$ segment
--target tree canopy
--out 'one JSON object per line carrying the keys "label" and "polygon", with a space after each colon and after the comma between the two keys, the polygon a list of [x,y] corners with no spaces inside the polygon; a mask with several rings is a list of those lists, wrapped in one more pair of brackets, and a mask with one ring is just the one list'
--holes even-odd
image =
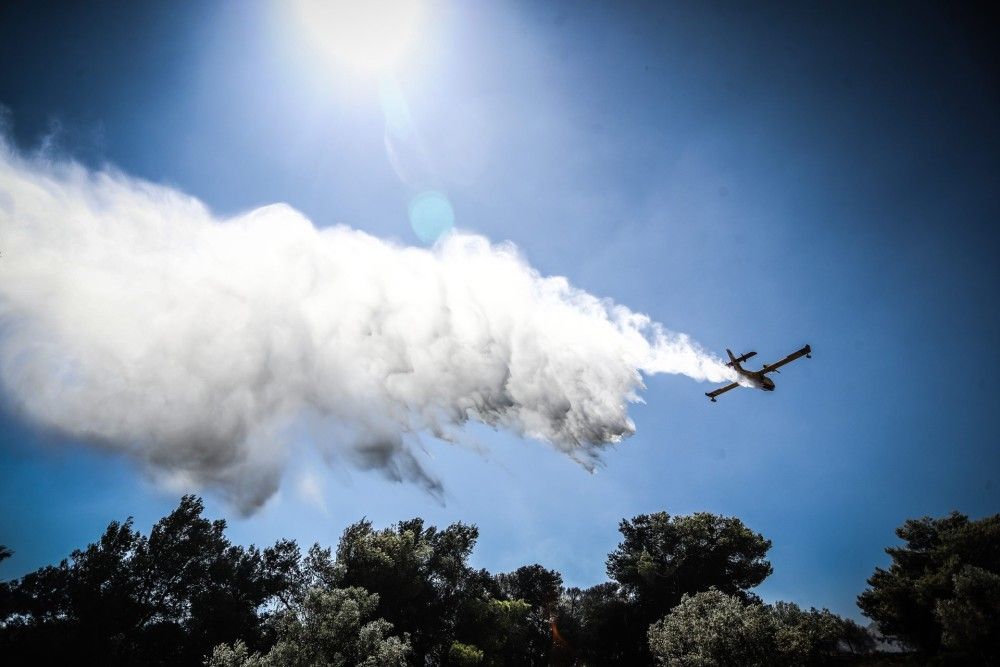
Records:
{"label": "tree canopy", "polygon": [[[439,529],[416,517],[381,529],[365,519],[346,527],[336,547],[314,545],[303,554],[294,542],[282,539],[263,549],[232,544],[225,535],[226,523],[204,518],[201,499],[185,495],[177,508],[142,535],[131,519],[112,522],[96,542],[73,552],[67,560],[0,585],[0,649],[7,665],[61,663],[208,665],[215,667],[280,667],[312,665],[476,665],[480,667],[562,665],[801,665],[844,664],[874,648],[871,632],[826,610],[803,609],[792,603],[763,604],[752,591],[772,570],[765,557],[771,543],[737,519],[704,513],[682,516],[655,513],[621,521],[621,541],[606,561],[610,580],[588,588],[564,587],[560,573],[535,563],[498,575],[468,564],[478,536],[477,527],[459,522]],[[976,521],[955,513],[945,518],[910,520],[897,531],[905,544],[890,548],[891,567],[877,570],[858,602],[888,635],[963,663],[992,664],[998,660],[1000,585],[997,561],[1000,516]],[[0,559],[12,552],[0,547]]]}
{"label": "tree canopy", "polygon": [[645,632],[648,625],[639,618],[634,604],[621,594],[619,585],[613,582],[608,582],[585,589],[569,588],[564,595],[554,624],[562,642],[561,653],[565,655],[568,662],[591,665],[645,664],[649,659],[645,640],[636,634]]}
{"label": "tree canopy", "polygon": [[[956,650],[955,644],[971,642],[979,647],[974,650],[996,656],[1000,633],[993,632],[994,640],[978,639],[979,633],[995,628],[1000,610],[995,592],[995,579],[1000,573],[1000,514],[975,521],[955,512],[942,518],[925,517],[906,521],[895,532],[905,544],[885,549],[892,559],[888,569],[877,568],[868,581],[868,587],[858,598],[858,604],[864,613],[875,621],[883,633],[901,640],[926,655],[938,654],[942,649]],[[971,620],[982,615],[982,622]]]}
{"label": "tree canopy", "polygon": [[764,558],[772,543],[747,527],[739,519],[701,512],[686,516],[672,517],[664,511],[621,521],[619,529],[624,538],[607,560],[607,574],[619,583],[626,594],[636,597],[657,618],[678,603],[683,595],[696,593],[714,587],[720,591],[745,597],[750,589],[760,584],[772,571],[771,564]]}
{"label": "tree canopy", "polygon": [[363,588],[378,595],[377,615],[391,622],[396,629],[410,634],[414,651],[419,660],[428,656],[438,659],[447,652],[454,635],[457,611],[470,599],[486,594],[477,587],[478,582],[467,562],[478,537],[478,528],[457,522],[442,530],[424,525],[423,519],[415,518],[382,530],[375,530],[369,521],[360,521],[348,527],[342,535],[336,554],[340,585]]}
{"label": "tree canopy", "polygon": [[378,595],[356,588],[310,589],[300,604],[284,610],[272,618],[276,642],[266,654],[251,653],[245,643],[239,640],[231,646],[225,644],[217,645],[207,663],[209,667],[290,667],[312,665],[326,665],[332,667],[405,667],[410,650],[409,638],[390,635],[393,629],[390,623],[374,616],[378,603]]}
{"label": "tree canopy", "polygon": [[3,622],[0,645],[6,657],[25,662],[73,662],[171,664],[199,662],[216,644],[241,638],[254,647],[265,641],[258,615],[264,606],[277,602],[298,569],[299,553],[295,542],[281,541],[263,550],[233,545],[224,536],[225,522],[204,520],[202,500],[186,495],[176,510],[156,523],[147,537],[134,530],[132,519],[111,523],[101,538],[55,566],[44,567],[3,588],[0,605]]}
{"label": "tree canopy", "polygon": [[[648,632],[650,649],[658,663],[667,667],[701,667],[709,665],[723,667],[786,667],[830,664],[841,655],[840,643],[856,638],[860,628],[852,622],[841,618],[826,610],[803,610],[793,603],[779,602],[772,606],[712,589],[692,595],[685,594],[680,602],[661,620],[651,626]],[[871,648],[869,642],[861,651]]]}
{"label": "tree canopy", "polygon": [[949,652],[985,662],[1000,663],[1000,575],[982,568],[967,565],[953,578],[954,594],[951,598],[936,602],[935,614],[942,627],[942,644]]}
{"label": "tree canopy", "polygon": [[747,527],[739,519],[701,512],[686,516],[672,516],[663,511],[621,521],[619,528],[623,539],[607,560],[607,574],[619,584],[621,594],[628,598],[631,616],[629,646],[640,647],[643,652],[632,659],[646,661],[644,636],[646,628],[678,604],[684,595],[697,593],[713,587],[722,592],[747,598],[750,589],[761,583],[772,571],[771,564],[764,558],[772,543]]}
{"label": "tree canopy", "polygon": [[743,600],[714,589],[691,595],[685,594],[679,604],[662,619],[651,626],[648,631],[650,649],[659,664],[671,667],[701,667],[709,665],[724,667],[770,667],[777,656],[776,625],[774,617],[761,604],[746,604]]}

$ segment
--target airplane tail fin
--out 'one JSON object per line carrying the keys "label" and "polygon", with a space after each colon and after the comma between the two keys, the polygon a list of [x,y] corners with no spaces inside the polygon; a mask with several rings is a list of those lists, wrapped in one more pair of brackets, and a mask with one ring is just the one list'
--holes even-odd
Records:
{"label": "airplane tail fin", "polygon": [[731,367],[739,371],[743,370],[740,364],[755,353],[749,353],[740,357],[736,357],[732,351],[727,348],[726,351],[729,357],[730,361],[726,365]]}
{"label": "airplane tail fin", "polygon": [[757,355],[755,351],[748,352],[738,357],[735,356],[731,350],[727,349],[726,351],[730,360],[726,365],[739,371],[743,371],[742,367],[740,366],[741,362],[747,361],[749,359]]}

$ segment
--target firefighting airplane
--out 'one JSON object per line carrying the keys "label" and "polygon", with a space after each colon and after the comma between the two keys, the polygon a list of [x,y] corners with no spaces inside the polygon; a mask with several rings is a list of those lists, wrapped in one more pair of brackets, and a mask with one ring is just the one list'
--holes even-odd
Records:
{"label": "firefighting airplane", "polygon": [[[803,356],[811,359],[811,348],[808,344],[774,364],[767,364],[757,372],[744,369],[740,364],[750,358],[756,355],[756,352],[748,352],[736,358],[730,350],[726,350],[731,361],[725,365],[732,367],[751,386],[766,391],[771,391],[775,390],[775,383],[765,375],[772,372],[778,372],[779,368]],[[716,398],[721,394],[740,386],[740,382],[734,382],[706,394],[712,402],[716,402]]]}

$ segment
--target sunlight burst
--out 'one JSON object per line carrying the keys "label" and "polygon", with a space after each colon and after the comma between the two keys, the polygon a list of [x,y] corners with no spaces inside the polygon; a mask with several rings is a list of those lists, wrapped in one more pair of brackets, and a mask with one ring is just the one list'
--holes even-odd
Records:
{"label": "sunlight burst", "polygon": [[312,41],[333,60],[357,70],[380,72],[389,69],[405,51],[415,34],[421,13],[420,0],[368,0],[363,2],[308,0],[298,0],[295,4],[299,20]]}

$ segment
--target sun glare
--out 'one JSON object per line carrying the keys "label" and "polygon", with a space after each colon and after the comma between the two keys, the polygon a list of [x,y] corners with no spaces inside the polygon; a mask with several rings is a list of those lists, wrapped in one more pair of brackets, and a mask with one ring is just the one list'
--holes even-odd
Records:
{"label": "sun glare", "polygon": [[421,13],[420,0],[297,0],[295,4],[299,20],[313,42],[332,59],[351,68],[365,71],[380,72],[387,70],[398,60],[413,38]]}

